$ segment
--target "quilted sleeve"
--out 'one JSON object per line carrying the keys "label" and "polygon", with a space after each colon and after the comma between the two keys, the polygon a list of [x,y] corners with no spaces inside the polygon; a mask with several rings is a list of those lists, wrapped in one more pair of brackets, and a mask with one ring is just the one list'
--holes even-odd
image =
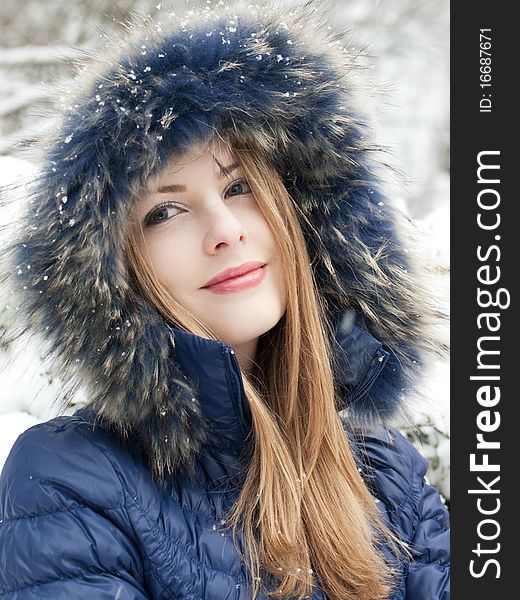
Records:
{"label": "quilted sleeve", "polygon": [[144,587],[143,569],[138,550],[126,517],[123,493],[113,466],[103,451],[65,417],[33,427],[20,436],[13,447],[0,476],[0,599],[11,600],[88,598],[92,600],[143,600],[148,598]]}
{"label": "quilted sleeve", "polygon": [[418,519],[410,545],[415,552],[413,561],[409,564],[406,582],[406,598],[411,600],[417,598],[421,598],[433,600],[448,600],[450,596],[450,557],[449,520],[447,510],[441,500],[437,491],[426,483],[422,477],[420,499],[417,506]]}
{"label": "quilted sleeve", "polygon": [[404,565],[404,577],[400,584],[399,598],[410,600],[449,600],[450,560],[449,514],[437,491],[425,481],[428,462],[399,431],[379,429],[354,438],[360,469],[382,511],[383,517],[401,540],[407,544],[412,554],[411,560]]}

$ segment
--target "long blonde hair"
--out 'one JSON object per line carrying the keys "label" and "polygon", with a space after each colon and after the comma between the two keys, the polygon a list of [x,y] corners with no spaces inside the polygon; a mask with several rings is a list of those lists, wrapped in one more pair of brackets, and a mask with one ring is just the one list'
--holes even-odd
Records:
{"label": "long blonde hair", "polygon": [[[232,153],[242,168],[259,206],[270,226],[279,248],[287,289],[288,308],[285,315],[274,328],[262,336],[255,367],[249,375],[242,373],[244,388],[251,407],[253,423],[253,450],[242,489],[226,520],[231,527],[236,544],[239,530],[245,542],[245,552],[237,546],[243,560],[248,563],[254,598],[262,585],[261,569],[265,569],[279,583],[274,590],[264,590],[274,597],[302,597],[311,594],[314,573],[329,600],[381,600],[389,595],[394,575],[392,568],[385,562],[380,549],[383,543],[389,543],[399,557],[397,540],[383,524],[377,507],[360,475],[340,418],[332,367],[333,355],[329,340],[331,335],[315,285],[305,242],[293,202],[281,179],[258,148],[228,142]],[[134,226],[129,233],[127,253],[132,278],[138,290],[167,320],[192,333],[214,340],[216,336],[167,292],[158,280],[138,243],[142,230]]]}

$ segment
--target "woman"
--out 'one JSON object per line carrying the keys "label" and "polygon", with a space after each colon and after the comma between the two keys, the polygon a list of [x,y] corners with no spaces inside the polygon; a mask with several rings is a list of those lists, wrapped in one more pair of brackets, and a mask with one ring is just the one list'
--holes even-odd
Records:
{"label": "woman", "polygon": [[171,22],[144,24],[82,74],[56,140],[47,147],[45,164],[9,255],[21,299],[19,310],[24,329],[42,332],[66,386],[66,399],[80,386],[88,399],[87,407],[27,430],[14,445],[0,479],[2,569],[0,588],[6,598],[235,599],[276,597],[325,599],[448,598],[448,518],[438,494],[423,481],[427,463],[390,424],[406,410],[404,390],[410,390],[424,355],[435,343],[426,326],[434,313],[422,295],[408,263],[396,217],[379,192],[367,129],[354,98],[357,75],[352,51],[337,46],[311,4],[289,14],[239,5],[171,18]]}

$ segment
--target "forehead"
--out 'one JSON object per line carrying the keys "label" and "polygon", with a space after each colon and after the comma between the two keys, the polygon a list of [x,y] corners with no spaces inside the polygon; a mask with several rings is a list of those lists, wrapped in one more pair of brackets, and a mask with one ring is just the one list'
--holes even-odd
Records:
{"label": "forehead", "polygon": [[171,155],[165,167],[157,174],[149,180],[148,185],[149,191],[153,191],[161,183],[165,181],[180,180],[184,177],[188,176],[191,170],[190,167],[212,169],[215,175],[226,175],[226,167],[237,166],[237,161],[231,148],[223,144],[218,144],[214,143],[201,146],[194,147],[183,153],[175,153]]}

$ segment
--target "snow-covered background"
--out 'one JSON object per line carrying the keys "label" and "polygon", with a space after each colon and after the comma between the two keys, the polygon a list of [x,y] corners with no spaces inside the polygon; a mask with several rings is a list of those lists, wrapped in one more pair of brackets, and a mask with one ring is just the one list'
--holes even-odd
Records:
{"label": "snow-covered background", "polygon": [[[424,254],[432,263],[428,274],[444,308],[448,306],[449,276],[449,0],[326,0],[322,3],[333,15],[332,23],[350,30],[357,46],[368,49],[368,56],[365,60],[367,73],[377,84],[379,92],[374,114],[379,142],[388,149],[387,161],[395,168],[395,174],[388,182],[388,194],[416,225]],[[61,100],[52,92],[54,83],[73,82],[73,70],[68,60],[77,57],[83,49],[99,47],[108,33],[122,28],[121,22],[131,13],[161,15],[186,2],[193,6],[211,4],[211,0],[171,0],[167,2],[136,0],[25,0],[22,8],[18,0],[3,0],[0,6],[0,182],[3,196],[24,193],[18,184],[31,174],[37,166],[27,152],[34,140],[57,123],[50,115]],[[59,398],[60,382],[42,362],[37,351],[42,346],[36,338],[22,345],[9,342],[9,328],[16,316],[16,310],[0,290],[0,345],[0,469],[17,436],[29,427],[58,414],[53,401]],[[416,417],[420,424],[419,435],[407,432],[430,462],[429,479],[449,501],[449,364],[446,360],[434,362],[425,372],[423,393],[426,399],[417,410]],[[278,0],[289,8],[294,2]],[[0,223],[9,217],[1,213]]]}

